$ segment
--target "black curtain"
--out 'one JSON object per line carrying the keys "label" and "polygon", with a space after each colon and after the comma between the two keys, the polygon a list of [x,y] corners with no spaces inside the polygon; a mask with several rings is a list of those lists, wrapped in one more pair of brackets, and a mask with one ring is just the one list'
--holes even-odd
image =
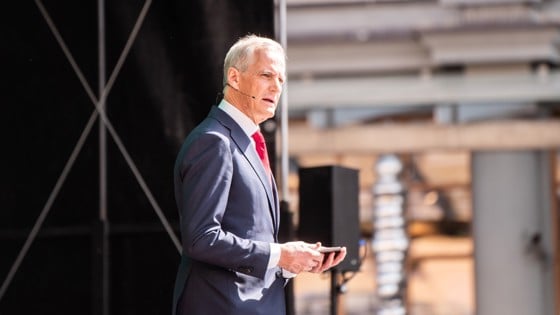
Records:
{"label": "black curtain", "polygon": [[[97,1],[47,0],[40,2],[25,0],[12,2],[5,13],[4,44],[1,50],[4,94],[1,110],[2,142],[0,189],[0,282],[4,282],[33,225],[46,204],[85,126],[94,111],[94,106],[39,9],[42,3],[96,97],[98,93]],[[154,197],[177,233],[177,212],[173,195],[172,170],[177,151],[187,133],[205,116],[221,90],[223,58],[229,46],[241,36],[251,33],[272,37],[274,25],[273,1],[253,0],[190,1],[168,0],[153,2],[107,99],[107,115]],[[53,203],[50,211],[0,302],[0,314],[94,314],[97,307],[92,297],[100,294],[95,283],[100,275],[94,265],[97,245],[94,231],[99,213],[99,117],[95,123]],[[171,309],[172,290],[179,255],[111,135],[107,132],[107,191],[110,251],[110,313],[115,314],[167,314]],[[145,1],[105,1],[106,55],[106,79],[110,77]]]}

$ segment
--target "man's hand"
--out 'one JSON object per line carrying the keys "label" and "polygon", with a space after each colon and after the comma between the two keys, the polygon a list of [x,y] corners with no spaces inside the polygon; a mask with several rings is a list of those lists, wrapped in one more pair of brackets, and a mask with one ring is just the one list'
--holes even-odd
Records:
{"label": "man's hand", "polygon": [[316,250],[321,246],[320,243],[313,244],[300,241],[288,242],[280,245],[281,251],[280,258],[278,266],[294,274],[298,274],[304,271],[311,271],[321,265],[323,255]]}
{"label": "man's hand", "polygon": [[333,252],[322,254],[324,256],[321,265],[310,271],[313,272],[320,273],[326,271],[342,262],[346,256],[346,248],[344,247],[343,246],[339,252]]}
{"label": "man's hand", "polygon": [[300,241],[295,242],[288,242],[280,245],[281,249],[281,254],[278,266],[292,273],[297,274],[305,271],[307,272],[320,273],[325,271],[334,266],[338,265],[346,256],[346,248],[343,247],[340,252],[336,253],[321,254],[318,250],[321,246],[320,242],[313,244]]}

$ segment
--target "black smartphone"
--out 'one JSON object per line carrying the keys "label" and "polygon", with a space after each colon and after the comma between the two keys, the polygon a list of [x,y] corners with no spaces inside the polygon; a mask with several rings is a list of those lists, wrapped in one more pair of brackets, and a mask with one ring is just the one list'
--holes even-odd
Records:
{"label": "black smartphone", "polygon": [[323,246],[318,249],[318,250],[320,253],[324,253],[339,252],[341,251],[342,247],[338,246],[334,247],[323,247]]}
{"label": "black smartphone", "polygon": [[324,254],[323,261],[324,264],[327,259],[329,254],[330,253],[337,253],[341,251],[341,247],[337,246],[333,247],[323,247],[323,246],[318,249],[319,252]]}

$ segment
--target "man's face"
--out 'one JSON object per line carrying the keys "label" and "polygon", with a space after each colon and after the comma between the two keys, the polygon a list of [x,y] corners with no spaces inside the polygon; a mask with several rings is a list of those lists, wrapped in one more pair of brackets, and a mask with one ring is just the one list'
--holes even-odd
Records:
{"label": "man's face", "polygon": [[275,112],[282,90],[285,79],[285,67],[284,58],[282,54],[278,52],[261,49],[256,51],[246,70],[239,73],[238,86],[238,90],[254,97],[244,97],[238,98],[241,104],[240,109],[257,124],[258,124],[274,116]]}

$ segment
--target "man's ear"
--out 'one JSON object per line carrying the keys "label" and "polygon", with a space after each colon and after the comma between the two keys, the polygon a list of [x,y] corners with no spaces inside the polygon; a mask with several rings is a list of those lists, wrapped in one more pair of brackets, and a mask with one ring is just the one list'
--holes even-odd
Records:
{"label": "man's ear", "polygon": [[239,88],[239,84],[240,74],[239,70],[234,67],[230,67],[227,72],[227,82],[235,88]]}

